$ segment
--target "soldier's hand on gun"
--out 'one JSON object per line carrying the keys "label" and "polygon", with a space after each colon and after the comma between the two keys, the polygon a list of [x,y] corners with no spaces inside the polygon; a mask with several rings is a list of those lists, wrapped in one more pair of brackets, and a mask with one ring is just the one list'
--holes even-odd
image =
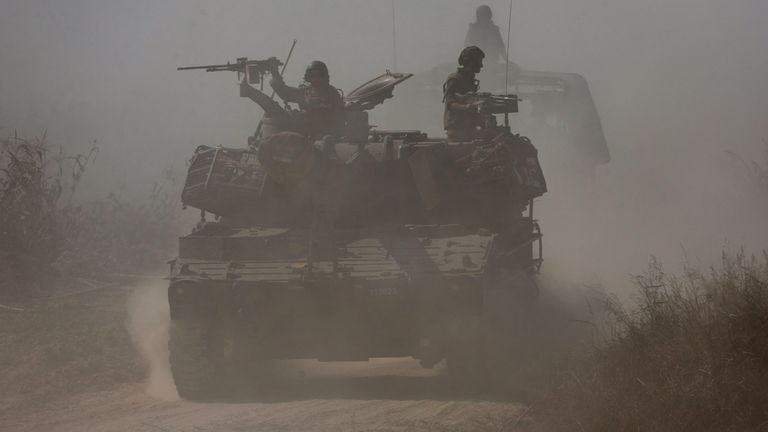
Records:
{"label": "soldier's hand on gun", "polygon": [[467,110],[476,113],[480,113],[485,103],[486,102],[482,100],[478,100],[467,104]]}
{"label": "soldier's hand on gun", "polygon": [[271,61],[269,65],[268,70],[270,74],[274,77],[280,77],[279,64],[277,61]]}

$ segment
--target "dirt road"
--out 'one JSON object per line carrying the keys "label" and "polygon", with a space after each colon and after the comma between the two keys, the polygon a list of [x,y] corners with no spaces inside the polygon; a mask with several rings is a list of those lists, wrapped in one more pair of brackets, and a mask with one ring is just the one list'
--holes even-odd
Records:
{"label": "dirt road", "polygon": [[284,377],[282,388],[240,400],[211,403],[196,403],[177,400],[164,400],[147,395],[144,385],[123,385],[113,390],[79,396],[68,400],[64,405],[44,414],[37,414],[18,423],[7,425],[14,430],[35,432],[56,431],[70,432],[89,431],[119,432],[246,431],[503,431],[525,430],[525,405],[508,401],[462,395],[447,388],[447,383],[433,372],[423,372],[410,360],[380,360],[367,364],[326,365],[313,362],[295,363],[289,369],[297,375],[292,379]]}
{"label": "dirt road", "polygon": [[277,385],[268,389],[258,389],[242,399],[207,403],[195,403],[178,400],[167,366],[167,302],[162,284],[141,285],[107,289],[24,305],[24,311],[4,311],[0,318],[0,431],[69,432],[92,431],[118,432],[279,431],[508,431],[525,430],[526,406],[509,398],[464,394],[451,387],[439,370],[423,370],[412,359],[382,359],[356,363],[283,362],[274,369]]}

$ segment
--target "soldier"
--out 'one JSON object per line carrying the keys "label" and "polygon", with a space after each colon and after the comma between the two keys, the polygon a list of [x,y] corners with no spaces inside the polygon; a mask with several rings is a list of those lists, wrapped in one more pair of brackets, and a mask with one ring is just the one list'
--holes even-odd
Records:
{"label": "soldier", "polygon": [[306,69],[304,77],[305,82],[298,87],[293,87],[286,85],[276,67],[270,71],[272,76],[270,84],[280,98],[287,103],[298,103],[302,115],[301,123],[304,123],[304,132],[313,139],[320,138],[327,135],[342,135],[344,120],[343,113],[344,104],[340,91],[329,84],[329,75],[327,66],[322,61],[312,61]]}
{"label": "soldier", "polygon": [[464,96],[478,91],[479,81],[474,77],[483,67],[484,52],[476,46],[470,46],[462,50],[458,60],[459,66],[456,72],[449,75],[443,87],[445,108],[444,113],[444,125],[449,141],[465,141],[472,140],[478,137],[478,130],[482,125],[482,119],[479,113],[480,104],[476,103],[469,103],[464,101]]}
{"label": "soldier", "polygon": [[476,10],[476,22],[469,24],[469,28],[465,40],[465,46],[479,46],[486,53],[490,63],[494,64],[500,60],[507,61],[507,52],[499,28],[492,20],[492,12],[489,6],[485,5],[481,5]]}

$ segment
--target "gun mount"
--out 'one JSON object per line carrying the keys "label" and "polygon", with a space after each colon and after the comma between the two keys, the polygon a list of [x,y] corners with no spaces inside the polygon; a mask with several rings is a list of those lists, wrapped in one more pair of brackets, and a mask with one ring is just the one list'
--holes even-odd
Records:
{"label": "gun mount", "polygon": [[513,94],[500,95],[484,92],[477,92],[475,93],[469,93],[462,98],[464,102],[473,103],[477,103],[480,107],[479,112],[482,114],[499,114],[518,113],[518,102],[522,100]]}

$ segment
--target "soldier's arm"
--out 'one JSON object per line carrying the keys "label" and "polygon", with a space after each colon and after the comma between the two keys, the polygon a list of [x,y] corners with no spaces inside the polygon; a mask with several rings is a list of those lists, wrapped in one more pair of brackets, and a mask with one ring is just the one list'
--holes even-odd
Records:
{"label": "soldier's arm", "polygon": [[241,81],[240,88],[240,96],[248,98],[255,102],[264,110],[266,114],[274,118],[282,118],[287,116],[288,114],[278,103],[258,89],[254,88],[248,83],[246,77]]}
{"label": "soldier's arm", "polygon": [[444,93],[444,100],[449,110],[466,111],[477,112],[476,104],[470,103],[466,103],[464,100],[464,95],[458,93],[456,88],[457,86],[457,80],[454,78],[450,78],[445,82]]}
{"label": "soldier's arm", "polygon": [[302,89],[295,87],[288,86],[279,74],[273,74],[270,84],[277,95],[287,103],[299,103],[303,101],[304,93]]}

